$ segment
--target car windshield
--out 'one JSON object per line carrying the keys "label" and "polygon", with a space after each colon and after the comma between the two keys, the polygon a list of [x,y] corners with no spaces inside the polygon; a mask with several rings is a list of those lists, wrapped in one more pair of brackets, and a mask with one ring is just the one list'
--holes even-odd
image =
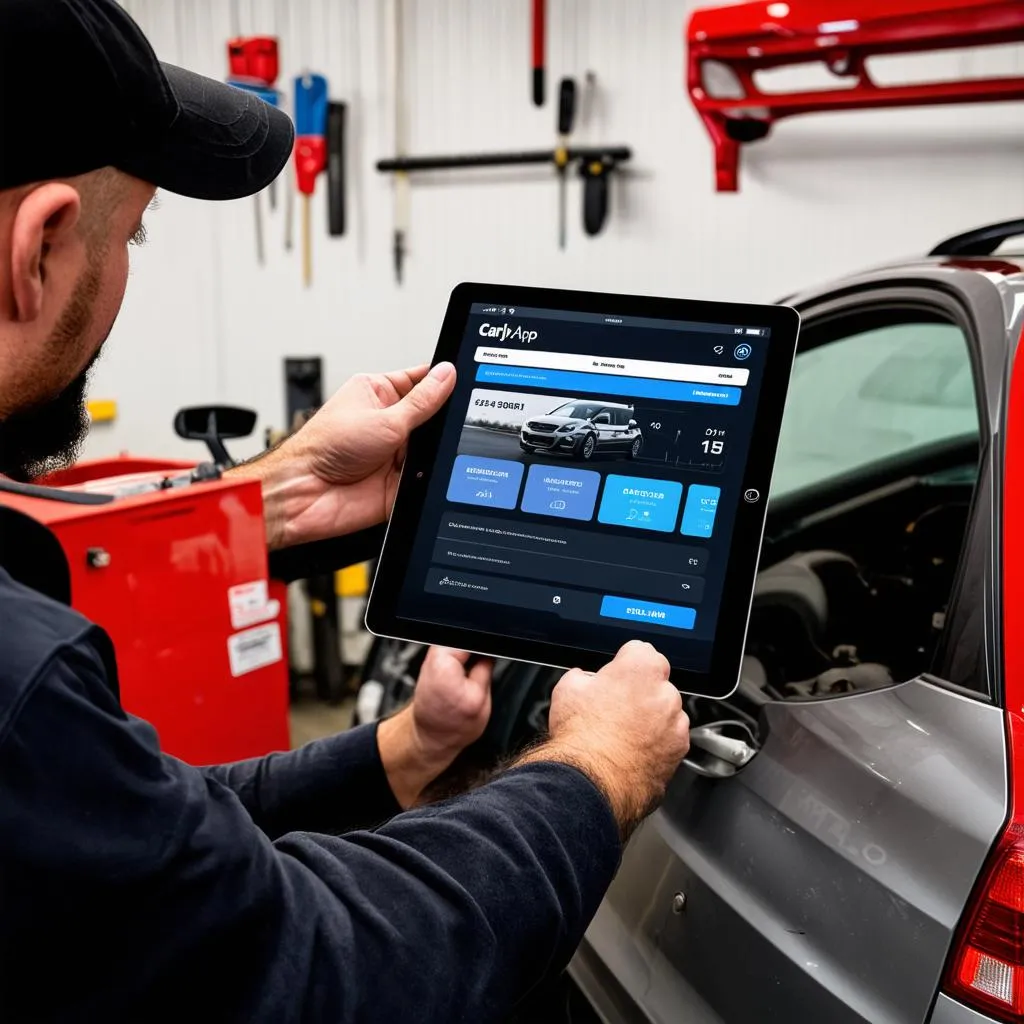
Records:
{"label": "car windshield", "polygon": [[549,415],[559,415],[572,418],[583,419],[591,419],[604,409],[604,406],[595,403],[579,402],[570,402],[553,410]]}

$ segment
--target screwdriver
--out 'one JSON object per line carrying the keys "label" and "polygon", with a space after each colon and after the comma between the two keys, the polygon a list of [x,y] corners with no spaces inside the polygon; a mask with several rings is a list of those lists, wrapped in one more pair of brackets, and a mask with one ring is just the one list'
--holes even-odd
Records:
{"label": "screwdriver", "polygon": [[566,249],[567,231],[566,193],[567,187],[568,143],[575,119],[576,103],[576,83],[571,77],[561,79],[559,89],[558,112],[558,122],[557,126],[559,138],[555,153],[555,162],[559,180],[558,236],[560,249]]}
{"label": "screwdriver", "polygon": [[532,76],[532,98],[535,106],[543,106],[545,101],[546,0],[532,0],[532,58],[531,62]]}
{"label": "screwdriver", "polygon": [[312,283],[312,246],[310,216],[310,201],[315,189],[316,178],[326,167],[327,81],[322,75],[308,73],[295,78],[295,114],[296,134],[294,155],[297,187],[303,198],[302,215],[303,280],[307,287]]}

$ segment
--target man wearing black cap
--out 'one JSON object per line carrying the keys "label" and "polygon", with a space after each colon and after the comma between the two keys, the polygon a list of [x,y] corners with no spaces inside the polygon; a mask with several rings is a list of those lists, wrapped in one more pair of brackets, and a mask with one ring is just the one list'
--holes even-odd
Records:
{"label": "man wearing black cap", "polygon": [[[490,705],[488,666],[466,670],[464,653],[432,650],[411,706],[388,721],[254,762],[197,770],[161,753],[153,729],[121,711],[109,687],[109,644],[102,632],[70,610],[16,583],[0,569],[0,1021],[498,1021],[546,973],[566,963],[616,869],[622,840],[657,800],[687,746],[687,723],[663,657],[633,641],[599,674],[571,671],[553,691],[549,739],[487,785],[443,804],[415,809],[425,786],[483,731]],[[289,119],[245,93],[158,62],[137,27],[112,0],[0,0],[0,475],[22,482],[73,458],[82,433],[85,378],[117,315],[127,278],[127,245],[142,238],[142,216],[157,186],[201,199],[236,199],[261,189],[283,169],[293,142]],[[262,480],[270,546],[280,547],[361,529],[387,517],[408,432],[443,406],[454,384],[453,366],[352,379],[301,431],[277,450],[239,470]]]}

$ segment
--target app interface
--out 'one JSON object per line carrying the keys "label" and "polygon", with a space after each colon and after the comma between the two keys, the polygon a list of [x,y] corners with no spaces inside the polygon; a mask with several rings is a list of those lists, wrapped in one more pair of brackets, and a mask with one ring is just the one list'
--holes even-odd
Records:
{"label": "app interface", "polygon": [[474,304],[465,329],[456,386],[442,434],[397,611],[401,617],[608,652],[635,636],[651,641],[677,666],[705,672],[709,665],[735,513],[741,502],[764,500],[756,491],[744,490],[745,467],[770,334],[769,328]]}

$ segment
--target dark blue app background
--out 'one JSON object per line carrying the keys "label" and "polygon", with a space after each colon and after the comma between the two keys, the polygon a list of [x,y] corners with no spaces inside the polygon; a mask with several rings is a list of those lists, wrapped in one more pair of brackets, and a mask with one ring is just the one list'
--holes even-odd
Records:
{"label": "dark blue app background", "polygon": [[743,498],[746,462],[769,339],[767,330],[719,324],[690,324],[550,310],[505,310],[475,305],[466,325],[457,367],[458,380],[441,437],[397,611],[401,617],[612,653],[631,637],[649,640],[677,666],[702,671],[709,665],[736,510]]}

